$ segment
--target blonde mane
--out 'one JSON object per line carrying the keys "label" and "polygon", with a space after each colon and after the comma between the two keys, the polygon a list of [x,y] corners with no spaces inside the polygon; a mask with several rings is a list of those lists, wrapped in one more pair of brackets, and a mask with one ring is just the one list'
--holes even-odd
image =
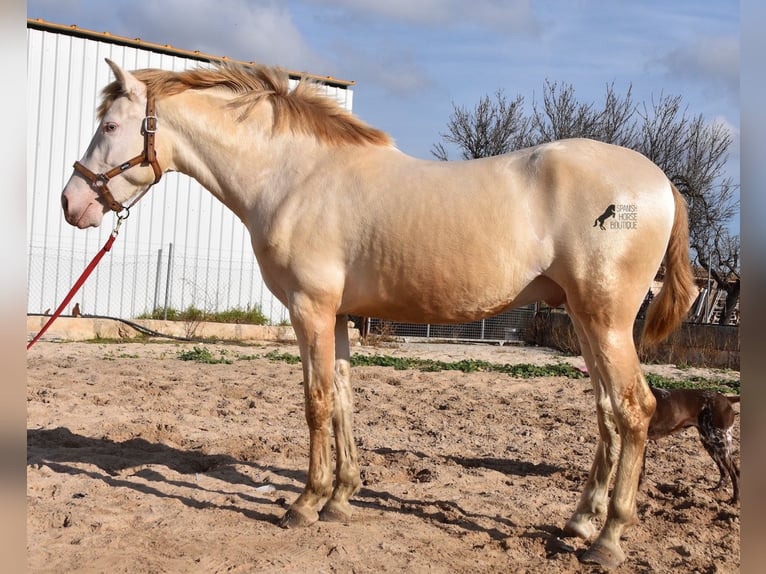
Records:
{"label": "blonde mane", "polygon": [[[246,66],[224,62],[211,69],[200,68],[179,72],[174,72],[156,69],[143,69],[132,72],[136,78],[146,84],[148,92],[158,99],[180,93],[187,90],[201,90],[217,87],[228,89],[237,96],[231,101],[230,106],[243,109],[239,119],[245,119],[254,106],[263,101],[271,102],[274,113],[274,131],[289,131],[315,136],[319,141],[332,145],[351,144],[392,145],[392,140],[388,134],[363,122],[321,91],[321,84],[303,78],[293,90],[289,90],[289,76],[284,69],[264,66]],[[102,118],[116,98],[124,95],[121,85],[115,81],[104,88],[97,115]]]}

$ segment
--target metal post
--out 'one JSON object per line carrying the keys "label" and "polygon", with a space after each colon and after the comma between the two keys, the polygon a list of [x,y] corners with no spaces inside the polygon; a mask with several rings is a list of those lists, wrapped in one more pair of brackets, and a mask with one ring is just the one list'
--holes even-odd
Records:
{"label": "metal post", "polygon": [[167,321],[167,312],[169,307],[170,299],[170,295],[172,280],[172,264],[173,244],[169,242],[168,259],[168,264],[167,277],[164,308],[163,319]]}
{"label": "metal post", "polygon": [[162,250],[161,247],[158,251],[158,255],[155,285],[154,302],[152,312],[153,312],[159,308],[159,295],[161,275],[161,268]]}
{"label": "metal post", "polygon": [[708,251],[707,264],[708,268],[707,289],[705,305],[705,323],[710,323],[710,305],[711,283],[711,263],[710,254]]}

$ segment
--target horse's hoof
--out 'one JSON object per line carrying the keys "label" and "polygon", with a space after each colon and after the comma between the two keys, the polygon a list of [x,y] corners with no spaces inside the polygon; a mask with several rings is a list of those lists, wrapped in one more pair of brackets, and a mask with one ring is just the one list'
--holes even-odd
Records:
{"label": "horse's hoof", "polygon": [[602,543],[597,540],[584,552],[580,558],[580,562],[590,564],[596,564],[607,570],[617,568],[625,559],[625,553],[618,547],[608,548]]}
{"label": "horse's hoof", "polygon": [[577,537],[587,541],[590,538],[596,533],[596,529],[590,520],[570,518],[562,529],[564,534],[571,537]]}
{"label": "horse's hoof", "polygon": [[321,521],[346,523],[350,521],[352,514],[352,510],[350,504],[336,501],[331,499],[326,504],[320,512],[319,517]]}
{"label": "horse's hoof", "polygon": [[304,508],[291,507],[284,515],[279,522],[279,526],[286,529],[295,528],[300,528],[312,525],[318,520],[318,515],[316,511],[311,510]]}

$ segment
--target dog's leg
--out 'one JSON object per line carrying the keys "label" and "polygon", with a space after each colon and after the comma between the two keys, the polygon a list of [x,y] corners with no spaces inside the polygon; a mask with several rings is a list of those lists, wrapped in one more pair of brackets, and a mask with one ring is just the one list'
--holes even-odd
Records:
{"label": "dog's leg", "polygon": [[733,490],[732,503],[738,502],[739,496],[739,471],[732,459],[732,451],[731,428],[723,429],[716,427],[713,423],[711,410],[707,406],[700,412],[698,429],[703,446],[718,467],[720,477],[718,483],[710,490],[719,491],[729,477],[732,482]]}
{"label": "dog's leg", "polygon": [[710,436],[706,436],[700,429],[700,438],[705,449],[715,463],[719,471],[719,479],[715,486],[710,489],[712,491],[718,491],[723,487],[727,479],[728,473],[725,465],[723,461],[725,456],[718,450],[723,448],[720,441]]}
{"label": "dog's leg", "polygon": [[739,501],[739,483],[740,471],[735,462],[732,455],[733,451],[732,444],[732,429],[729,428],[723,431],[724,439],[723,464],[727,471],[731,480],[733,489],[733,495],[729,502],[733,504]]}

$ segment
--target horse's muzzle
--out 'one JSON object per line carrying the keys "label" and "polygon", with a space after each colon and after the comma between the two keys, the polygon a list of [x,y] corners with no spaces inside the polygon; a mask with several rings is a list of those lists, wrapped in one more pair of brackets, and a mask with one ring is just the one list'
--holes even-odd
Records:
{"label": "horse's muzzle", "polygon": [[61,203],[65,219],[67,223],[78,228],[83,229],[89,227],[98,227],[102,221],[105,208],[95,197],[85,198],[80,202],[78,197],[72,199],[65,188],[61,196]]}

